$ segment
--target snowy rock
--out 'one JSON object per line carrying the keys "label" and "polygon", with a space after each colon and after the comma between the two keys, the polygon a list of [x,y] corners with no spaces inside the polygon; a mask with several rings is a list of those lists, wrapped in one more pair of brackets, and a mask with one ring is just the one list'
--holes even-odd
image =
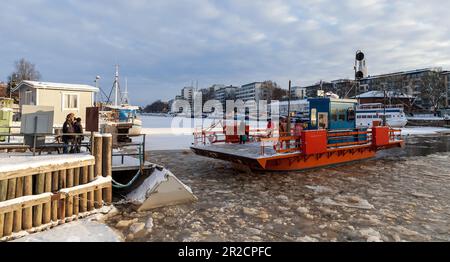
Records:
{"label": "snowy rock", "polygon": [[144,231],[145,227],[145,224],[143,223],[135,223],[130,226],[130,232],[135,235],[137,235],[141,232]]}
{"label": "snowy rock", "polygon": [[367,242],[383,242],[381,239],[375,236],[370,236],[367,238]]}
{"label": "snowy rock", "polygon": [[399,233],[406,236],[415,237],[420,236],[420,234],[418,232],[410,230],[404,227],[399,225],[400,226],[393,227],[394,230]]}
{"label": "snowy rock", "polygon": [[126,238],[126,241],[133,241],[135,238],[133,234],[128,234]]}
{"label": "snowy rock", "polygon": [[313,191],[314,191],[315,194],[333,193],[337,192],[336,191],[328,187],[322,186],[307,186],[305,187]]}
{"label": "snowy rock", "polygon": [[376,216],[372,216],[368,215],[366,216],[364,217],[366,217],[368,221],[367,222],[371,225],[380,225],[381,223],[381,222]]}
{"label": "snowy rock", "polygon": [[255,235],[261,235],[262,231],[258,229],[252,228],[248,228],[247,231],[252,234]]}
{"label": "snowy rock", "polygon": [[304,207],[300,207],[296,210],[297,212],[297,213],[305,215],[309,213],[309,212],[308,208]]}
{"label": "snowy rock", "polygon": [[320,242],[317,239],[309,236],[305,236],[300,238],[299,239],[298,237],[296,241],[299,242]]}
{"label": "snowy rock", "polygon": [[252,241],[261,242],[262,240],[262,238],[258,236],[253,236],[250,238]]}
{"label": "snowy rock", "polygon": [[284,213],[289,211],[290,209],[291,208],[284,207],[280,207],[282,206],[278,207],[278,210]]}
{"label": "snowy rock", "polygon": [[280,195],[276,197],[276,199],[284,203],[285,203],[289,202],[289,198],[287,196],[283,195]]}
{"label": "snowy rock", "polygon": [[334,206],[338,206],[352,208],[369,210],[374,209],[374,206],[372,205],[366,200],[356,196],[338,196],[334,200],[328,197],[320,198],[315,199],[314,201],[321,204]]}
{"label": "snowy rock", "polygon": [[259,211],[253,208],[248,208],[244,207],[243,209],[243,213],[246,215],[250,216],[254,216],[258,215],[259,212],[257,212]]}
{"label": "snowy rock", "polygon": [[[95,221],[100,222],[102,223],[106,221],[106,219],[105,215],[101,214],[97,214],[89,218],[89,221]],[[66,222],[70,222],[72,221],[68,221]]]}
{"label": "snowy rock", "polygon": [[279,218],[275,219],[273,222],[276,224],[282,225],[283,223],[283,219]]}
{"label": "snowy rock", "polygon": [[310,214],[306,214],[305,217],[306,218],[310,220],[314,220],[314,216]]}
{"label": "snowy rock", "polygon": [[115,227],[118,229],[125,229],[129,227],[133,224],[138,222],[138,219],[135,219],[131,220],[122,220],[117,223]]}
{"label": "snowy rock", "polygon": [[258,215],[257,217],[261,219],[266,220],[270,218],[270,215],[265,211],[261,211]]}
{"label": "snowy rock", "polygon": [[399,235],[395,233],[393,235],[392,233],[392,238],[393,238],[395,242],[401,242],[402,241]]}
{"label": "snowy rock", "polygon": [[215,194],[232,194],[233,192],[232,191],[218,190],[213,192]]}
{"label": "snowy rock", "polygon": [[363,235],[361,236],[367,239],[367,242],[382,242],[381,238],[381,234],[377,231],[371,228],[367,228],[369,229],[364,229],[360,230],[360,234]]}
{"label": "snowy rock", "polygon": [[105,214],[105,219],[109,219],[116,216],[120,214],[119,210],[114,206]]}
{"label": "snowy rock", "polygon": [[145,225],[145,227],[148,233],[151,233],[153,230],[154,225],[153,220],[153,218],[151,217],[149,217]]}
{"label": "snowy rock", "polygon": [[422,193],[416,192],[412,192],[414,193],[410,193],[414,196],[418,198],[427,198],[431,199],[435,197],[432,195]]}
{"label": "snowy rock", "polygon": [[328,209],[330,208],[322,207],[317,208],[325,215],[331,216],[334,215],[338,214],[338,212],[334,210]]}
{"label": "snowy rock", "polygon": [[161,213],[157,212],[155,212],[152,214],[152,218],[155,219],[160,220],[165,218],[165,215]]}

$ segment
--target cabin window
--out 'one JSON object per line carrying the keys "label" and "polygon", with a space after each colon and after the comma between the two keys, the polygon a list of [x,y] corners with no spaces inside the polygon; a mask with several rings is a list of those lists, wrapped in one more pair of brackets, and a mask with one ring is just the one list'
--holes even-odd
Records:
{"label": "cabin window", "polygon": [[77,110],[79,107],[79,95],[77,94],[63,94],[63,109],[66,110]]}
{"label": "cabin window", "polygon": [[353,108],[349,108],[347,113],[348,115],[348,120],[351,121],[355,120],[356,114]]}
{"label": "cabin window", "polygon": [[311,125],[312,127],[316,127],[317,125],[317,110],[318,109],[315,108],[311,109]]}
{"label": "cabin window", "polygon": [[333,109],[331,113],[332,122],[333,121],[337,121],[338,119],[338,111],[337,109]]}
{"label": "cabin window", "polygon": [[33,102],[33,96],[32,91],[26,91],[25,94],[25,105],[31,105],[35,104]]}
{"label": "cabin window", "polygon": [[319,128],[322,129],[328,129],[328,114],[326,113],[319,113]]}
{"label": "cabin window", "polygon": [[346,111],[343,109],[340,110],[339,119],[341,121],[346,121]]}

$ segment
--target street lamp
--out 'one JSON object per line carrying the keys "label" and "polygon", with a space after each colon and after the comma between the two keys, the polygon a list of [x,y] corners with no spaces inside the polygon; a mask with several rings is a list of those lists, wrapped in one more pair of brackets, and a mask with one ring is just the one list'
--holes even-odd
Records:
{"label": "street lamp", "polygon": [[[94,82],[95,82],[97,90],[98,88],[99,90],[99,82],[101,78],[100,76],[96,76],[96,78]],[[98,92],[95,96],[97,101],[94,101],[94,106],[95,104],[95,102],[99,102],[98,100],[98,96],[100,92]]]}

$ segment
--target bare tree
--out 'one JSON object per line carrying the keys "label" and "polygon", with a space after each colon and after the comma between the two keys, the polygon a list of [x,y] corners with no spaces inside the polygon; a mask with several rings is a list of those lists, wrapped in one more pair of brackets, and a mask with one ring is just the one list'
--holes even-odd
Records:
{"label": "bare tree", "polygon": [[277,83],[270,80],[269,80],[262,82],[262,87],[267,89],[268,90],[267,97],[264,98],[267,100],[282,100],[283,98],[288,96],[288,90],[282,89]]}
{"label": "bare tree", "polygon": [[21,59],[15,62],[15,71],[10,75],[8,79],[10,83],[14,81],[17,85],[20,81],[27,80],[36,81],[40,80],[41,76],[40,72],[37,70],[35,64],[32,63],[23,58],[21,58]]}
{"label": "bare tree", "polygon": [[8,78],[8,92],[11,96],[13,98],[17,99],[19,95],[15,94],[12,94],[11,91],[14,88],[22,81],[27,80],[36,81],[40,80],[41,76],[40,72],[37,70],[35,64],[32,63],[23,58],[21,58],[21,59],[15,62],[15,70]]}
{"label": "bare tree", "polygon": [[435,112],[440,108],[445,105],[446,94],[447,90],[446,86],[445,79],[441,73],[442,72],[430,72],[421,78],[422,86],[421,96],[425,103],[431,107],[429,108]]}

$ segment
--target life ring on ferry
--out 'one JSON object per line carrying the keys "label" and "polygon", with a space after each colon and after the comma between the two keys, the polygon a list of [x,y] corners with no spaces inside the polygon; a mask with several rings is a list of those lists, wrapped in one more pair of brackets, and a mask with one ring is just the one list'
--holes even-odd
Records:
{"label": "life ring on ferry", "polygon": [[207,137],[209,142],[212,143],[213,143],[217,142],[218,138],[217,134],[215,133],[213,134],[211,134]]}

